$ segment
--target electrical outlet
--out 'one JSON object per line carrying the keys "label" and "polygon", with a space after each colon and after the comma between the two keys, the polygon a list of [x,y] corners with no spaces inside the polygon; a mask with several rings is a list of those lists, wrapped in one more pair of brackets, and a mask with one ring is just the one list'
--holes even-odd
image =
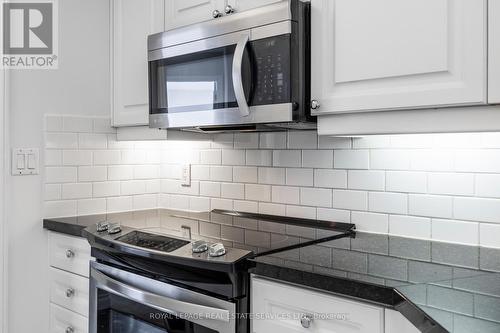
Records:
{"label": "electrical outlet", "polygon": [[181,178],[182,182],[182,186],[191,186],[191,166],[190,164],[186,164],[182,166],[181,174],[182,172]]}

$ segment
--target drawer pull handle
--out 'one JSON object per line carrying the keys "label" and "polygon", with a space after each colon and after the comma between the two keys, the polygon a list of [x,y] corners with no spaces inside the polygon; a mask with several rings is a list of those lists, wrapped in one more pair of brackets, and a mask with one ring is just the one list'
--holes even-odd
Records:
{"label": "drawer pull handle", "polygon": [[66,297],[69,298],[73,297],[75,293],[75,290],[72,288],[68,288],[66,291]]}
{"label": "drawer pull handle", "polygon": [[305,314],[301,316],[300,321],[302,327],[306,328],[310,328],[310,327],[312,323],[313,319],[311,315],[309,315]]}
{"label": "drawer pull handle", "polygon": [[69,326],[68,326],[65,331],[65,333],[74,333],[74,331],[75,331],[73,327]]}
{"label": "drawer pull handle", "polygon": [[66,249],[66,257],[68,258],[72,258],[76,255],[75,254],[72,250],[68,249],[67,251]]}

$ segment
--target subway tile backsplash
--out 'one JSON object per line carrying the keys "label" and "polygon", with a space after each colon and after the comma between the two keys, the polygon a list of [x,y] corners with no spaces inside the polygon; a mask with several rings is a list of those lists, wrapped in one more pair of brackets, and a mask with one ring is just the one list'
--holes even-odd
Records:
{"label": "subway tile backsplash", "polygon": [[[110,119],[104,118],[47,115],[45,121],[44,184],[45,216],[67,216],[154,208],[159,207],[203,211],[216,208],[248,211],[355,223],[360,231],[500,248],[500,134],[494,133],[375,136],[359,138],[318,137],[314,131],[303,131],[204,135],[189,133],[169,132],[167,141],[116,141],[116,130],[110,127]],[[182,164],[191,164],[191,187],[182,186],[180,179]],[[255,236],[252,242],[264,241]],[[225,233],[235,232],[229,229]]]}

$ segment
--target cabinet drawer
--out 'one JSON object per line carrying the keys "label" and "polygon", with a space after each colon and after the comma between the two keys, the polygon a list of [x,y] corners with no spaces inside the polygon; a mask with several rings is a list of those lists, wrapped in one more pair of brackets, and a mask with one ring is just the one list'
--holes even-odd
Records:
{"label": "cabinet drawer", "polygon": [[[383,309],[381,308],[323,293],[253,277],[252,282],[252,312],[257,316],[252,321],[252,332],[257,333],[269,333],[312,332],[321,333],[325,332],[360,333],[383,333]],[[307,318],[311,318],[309,324]],[[301,321],[305,316],[306,320]]]}
{"label": "cabinet drawer", "polygon": [[69,236],[57,233],[51,232],[49,234],[49,261],[51,266],[58,268],[77,274],[88,277],[89,275],[89,262],[91,258],[90,251],[90,246],[86,239],[77,237]]}
{"label": "cabinet drawer", "polygon": [[50,301],[65,308],[78,313],[88,318],[89,296],[89,280],[84,277],[54,268],[50,268]]}
{"label": "cabinet drawer", "polygon": [[88,319],[76,313],[63,308],[55,304],[50,303],[50,333],[64,333],[68,332],[77,333],[88,333]]}

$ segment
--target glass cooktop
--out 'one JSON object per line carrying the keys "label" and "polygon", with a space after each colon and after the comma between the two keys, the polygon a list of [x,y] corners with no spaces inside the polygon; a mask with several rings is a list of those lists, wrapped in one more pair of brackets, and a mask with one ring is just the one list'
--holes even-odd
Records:
{"label": "glass cooktop", "polygon": [[161,235],[146,233],[138,231],[132,231],[123,236],[119,237],[117,241],[136,246],[164,252],[171,252],[191,242],[182,240]]}

